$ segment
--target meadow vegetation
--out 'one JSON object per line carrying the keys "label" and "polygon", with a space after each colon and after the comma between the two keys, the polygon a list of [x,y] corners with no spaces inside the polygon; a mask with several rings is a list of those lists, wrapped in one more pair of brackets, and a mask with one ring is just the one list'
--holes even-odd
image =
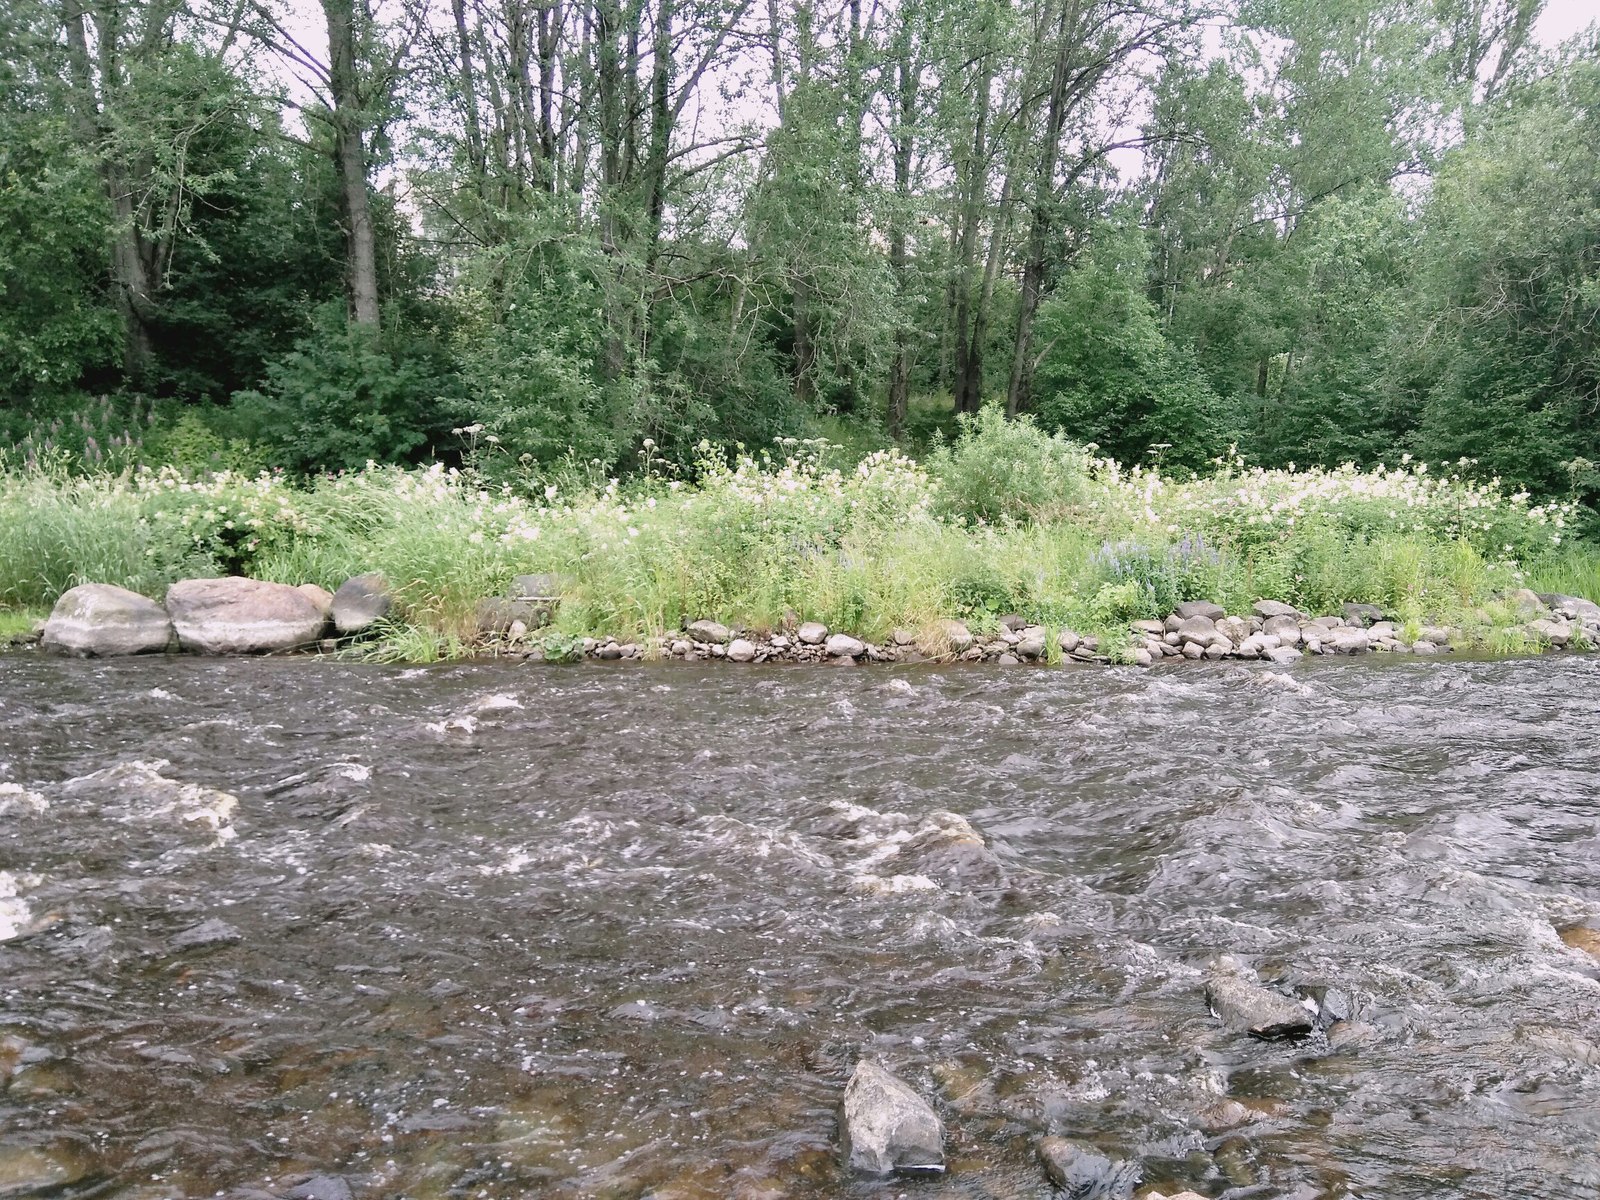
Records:
{"label": "meadow vegetation", "polygon": [[395,622],[378,653],[422,660],[474,650],[476,605],[527,572],[557,575],[563,599],[551,637],[651,639],[705,617],[760,630],[811,619],[873,639],[954,616],[982,630],[1012,611],[1043,625],[1116,636],[1134,619],[1165,616],[1180,600],[1210,599],[1236,612],[1265,597],[1324,614],[1349,601],[1377,604],[1403,621],[1456,623],[1489,642],[1517,616],[1495,597],[1524,586],[1600,599],[1600,552],[1573,536],[1577,505],[1537,500],[1475,476],[1470,462],[1267,470],[1224,455],[1199,472],[1125,466],[992,408],[963,421],[918,463],[895,449],[852,454],[827,441],[786,439],[758,453],[703,444],[689,469],[645,451],[627,480],[570,464],[536,479],[491,483],[478,461],[498,450],[485,442],[463,467],[378,466],[297,481],[283,474],[136,468],[67,471],[60,462],[9,463],[0,476],[0,603],[14,611],[44,611],[63,590],[83,581],[113,582],[156,597],[176,578],[233,573],[333,589],[353,574],[381,572],[397,594]]}

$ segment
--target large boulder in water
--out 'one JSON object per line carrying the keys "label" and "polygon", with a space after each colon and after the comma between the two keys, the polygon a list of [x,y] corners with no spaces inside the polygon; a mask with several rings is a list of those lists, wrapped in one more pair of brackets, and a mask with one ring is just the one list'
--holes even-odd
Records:
{"label": "large boulder in water", "polygon": [[944,1166],[942,1122],[920,1095],[878,1063],[863,1059],[857,1066],[845,1091],[841,1124],[846,1161],[852,1169],[884,1176],[896,1171],[941,1171]]}
{"label": "large boulder in water", "polygon": [[172,638],[172,625],[167,613],[159,604],[134,592],[112,585],[91,583],[72,588],[59,598],[43,630],[42,641],[46,648],[83,655],[112,656],[160,652],[167,648]]}
{"label": "large boulder in water", "polygon": [[1305,1037],[1312,1032],[1314,1021],[1311,1011],[1295,1000],[1262,985],[1253,971],[1230,955],[1222,955],[1209,966],[1205,988],[1207,1002],[1214,1014],[1230,1029],[1265,1040]]}
{"label": "large boulder in water", "polygon": [[209,654],[241,654],[285,651],[313,643],[320,638],[325,619],[315,603],[296,588],[286,585],[237,577],[214,579],[184,580],[170,586],[165,603],[183,650]]}
{"label": "large boulder in water", "polygon": [[1137,1163],[1112,1160],[1065,1138],[1052,1136],[1044,1138],[1037,1144],[1036,1151],[1046,1174],[1054,1185],[1071,1200],[1128,1200],[1142,1179],[1142,1169]]}

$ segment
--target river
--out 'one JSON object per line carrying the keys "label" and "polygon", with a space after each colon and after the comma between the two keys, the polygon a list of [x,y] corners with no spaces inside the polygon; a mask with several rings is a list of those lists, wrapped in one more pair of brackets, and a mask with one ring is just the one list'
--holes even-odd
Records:
{"label": "river", "polygon": [[[361,1198],[1036,1197],[1050,1194],[1032,1151],[1042,1133],[1064,1133],[1143,1166],[1147,1184],[1215,1196],[1568,1199],[1600,1190],[1600,963],[1594,958],[1600,925],[1600,660],[1590,657],[1445,662],[1371,658],[1306,664],[1281,674],[1239,665],[1075,670],[449,666],[404,669],[310,659],[65,661],[22,652],[0,660],[0,1197],[268,1198],[314,1175],[342,1177]],[[946,1121],[949,1171],[931,1179],[852,1180],[839,1161],[835,1112],[860,1054],[876,1056],[933,1101]],[[1283,987],[1347,992],[1352,1018],[1301,1043],[1263,1043],[1224,1031],[1205,1007],[1201,975],[1225,951]],[[963,854],[918,863],[912,850],[949,834]]]}

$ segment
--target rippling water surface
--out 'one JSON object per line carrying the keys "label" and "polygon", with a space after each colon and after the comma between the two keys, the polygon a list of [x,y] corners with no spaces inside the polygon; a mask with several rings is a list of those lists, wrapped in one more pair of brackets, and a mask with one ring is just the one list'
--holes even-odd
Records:
{"label": "rippling water surface", "polygon": [[[368,1197],[1031,1197],[1049,1194],[1031,1151],[1041,1133],[1066,1133],[1144,1163],[1147,1182],[1216,1196],[1545,1198],[1596,1195],[1600,1185],[1600,969],[1581,926],[1600,927],[1600,659],[1317,662],[1283,675],[1241,666],[1076,671],[457,666],[402,670],[308,660],[72,662],[18,654],[0,660],[0,1196],[253,1197],[278,1194],[309,1172],[339,1174]],[[933,1180],[853,1181],[838,1164],[835,1110],[851,1065],[866,1051],[932,1097],[948,1125],[949,1173]],[[1201,996],[1204,964],[1226,950],[1286,987],[1346,989],[1354,1018],[1302,1044],[1262,1044],[1221,1031]],[[966,857],[916,854],[953,830]],[[988,843],[976,852],[957,816]]]}

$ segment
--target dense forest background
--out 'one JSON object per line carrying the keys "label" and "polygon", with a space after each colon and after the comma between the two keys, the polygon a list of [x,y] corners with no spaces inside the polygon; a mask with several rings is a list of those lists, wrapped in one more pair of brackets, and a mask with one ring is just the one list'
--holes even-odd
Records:
{"label": "dense forest background", "polygon": [[13,0],[0,8],[0,433],[28,456],[63,447],[83,456],[311,471],[463,455],[504,478],[577,463],[624,471],[644,458],[690,461],[698,444],[821,435],[860,445],[922,442],[955,415],[994,402],[1125,461],[1197,467],[1231,447],[1266,465],[1458,460],[1540,494],[1595,500],[1600,491],[1600,45],[1594,29],[1555,50],[1533,40],[1542,0],[383,0],[321,0],[320,11],[285,9],[272,0]]}

